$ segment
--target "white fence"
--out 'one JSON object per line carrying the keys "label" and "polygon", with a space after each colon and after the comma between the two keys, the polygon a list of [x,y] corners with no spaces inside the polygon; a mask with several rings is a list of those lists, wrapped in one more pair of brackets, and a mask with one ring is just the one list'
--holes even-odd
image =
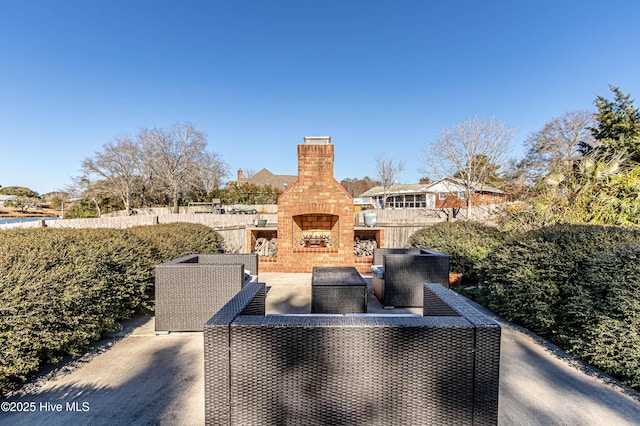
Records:
{"label": "white fence", "polygon": [[[208,226],[216,230],[224,237],[227,250],[234,252],[248,252],[245,246],[246,234],[246,228],[253,227],[256,219],[267,219],[267,226],[273,227],[277,225],[277,213],[253,215],[217,214],[170,214],[166,209],[154,209],[129,216],[117,216],[85,219],[43,220],[4,224],[0,225],[0,230],[22,228],[126,228],[180,222],[196,223]],[[403,247],[407,245],[410,236],[418,230],[426,226],[453,219],[451,212],[415,209],[387,209],[383,210],[367,210],[377,214],[377,227],[384,229],[384,243],[386,247]],[[490,221],[496,206],[483,206],[472,208],[471,217],[483,221]],[[355,216],[355,226],[364,226],[363,212],[357,212]],[[461,211],[455,219],[464,219],[466,212]],[[155,215],[146,213],[160,213]]]}

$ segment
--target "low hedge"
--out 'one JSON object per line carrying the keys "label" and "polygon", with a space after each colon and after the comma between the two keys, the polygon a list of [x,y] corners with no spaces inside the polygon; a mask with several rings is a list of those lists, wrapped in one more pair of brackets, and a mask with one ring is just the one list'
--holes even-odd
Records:
{"label": "low hedge", "polygon": [[546,334],[549,339],[568,351],[635,388],[640,390],[640,338],[638,334],[640,327],[640,258],[640,229],[597,225],[557,225],[528,232],[495,248],[482,263],[480,271],[480,293],[481,303],[506,318],[534,331]]}
{"label": "low hedge", "polygon": [[177,222],[176,223],[134,227],[128,230],[144,240],[153,247],[154,251],[156,264],[161,263],[191,254],[200,253],[223,253],[224,240],[220,234],[207,226],[199,224]]}
{"label": "low hedge", "polygon": [[66,355],[78,356],[105,332],[119,328],[118,321],[131,317],[141,305],[153,297],[154,265],[193,252],[204,252],[219,247],[220,235],[209,228],[195,225],[176,224],[152,227],[142,230],[82,229],[78,230],[56,229],[9,230],[0,232],[0,354],[0,392],[4,394],[35,372],[44,364],[58,361]]}
{"label": "low hedge", "polygon": [[452,272],[463,272],[463,283],[473,283],[477,282],[476,267],[488,254],[494,247],[504,240],[504,234],[495,227],[477,222],[465,221],[439,223],[416,231],[409,239],[410,247],[421,247],[428,248],[445,253],[450,256]]}
{"label": "low hedge", "polygon": [[554,332],[558,327],[557,308],[558,302],[564,295],[561,290],[566,289],[581,263],[597,255],[640,240],[640,229],[594,225],[557,225],[531,231],[513,238],[496,247],[482,262],[479,281],[480,299],[484,305],[512,321],[539,332]]}
{"label": "low hedge", "polygon": [[559,301],[556,339],[560,345],[568,351],[640,391],[640,242],[601,253],[584,261],[577,270],[572,280],[561,292],[562,296]]}

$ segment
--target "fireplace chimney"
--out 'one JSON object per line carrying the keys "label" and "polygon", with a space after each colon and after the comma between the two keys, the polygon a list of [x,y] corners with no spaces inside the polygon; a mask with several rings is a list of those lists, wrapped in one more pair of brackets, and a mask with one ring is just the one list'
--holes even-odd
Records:
{"label": "fireplace chimney", "polygon": [[318,178],[329,178],[333,181],[334,159],[334,146],[331,142],[331,138],[327,136],[323,136],[317,137],[309,136],[304,138],[304,144],[298,145],[298,179],[301,180],[313,179],[314,181],[319,182]]}
{"label": "fireplace chimney", "polygon": [[243,171],[242,169],[238,169],[237,172],[237,182],[240,183],[243,179]]}
{"label": "fireplace chimney", "polygon": [[334,164],[334,147],[329,136],[319,137],[304,137],[304,143],[297,146],[298,158],[298,179],[283,192],[278,200],[278,243],[277,266],[280,271],[295,272],[311,272],[314,266],[354,266],[353,246],[354,242],[354,211],[353,198],[338,182],[333,176]]}

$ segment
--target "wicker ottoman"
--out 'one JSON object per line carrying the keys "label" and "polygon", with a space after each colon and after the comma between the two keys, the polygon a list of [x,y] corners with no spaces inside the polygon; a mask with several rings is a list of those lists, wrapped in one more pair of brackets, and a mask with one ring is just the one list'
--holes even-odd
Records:
{"label": "wicker ottoman", "polygon": [[314,267],[312,274],[312,283],[311,312],[329,314],[362,313],[367,313],[367,283],[357,271],[355,267]]}

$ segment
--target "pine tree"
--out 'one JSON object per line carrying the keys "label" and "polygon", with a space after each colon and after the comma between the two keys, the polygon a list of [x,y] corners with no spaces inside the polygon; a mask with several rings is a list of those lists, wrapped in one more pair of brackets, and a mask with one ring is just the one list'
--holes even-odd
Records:
{"label": "pine tree", "polygon": [[596,127],[590,128],[595,139],[595,144],[581,144],[580,149],[581,153],[588,154],[594,151],[607,156],[623,154],[633,163],[640,163],[640,112],[633,104],[634,100],[629,95],[622,92],[619,87],[609,86],[615,96],[615,100],[611,101],[599,95],[594,102],[599,111],[594,116],[596,123]]}

